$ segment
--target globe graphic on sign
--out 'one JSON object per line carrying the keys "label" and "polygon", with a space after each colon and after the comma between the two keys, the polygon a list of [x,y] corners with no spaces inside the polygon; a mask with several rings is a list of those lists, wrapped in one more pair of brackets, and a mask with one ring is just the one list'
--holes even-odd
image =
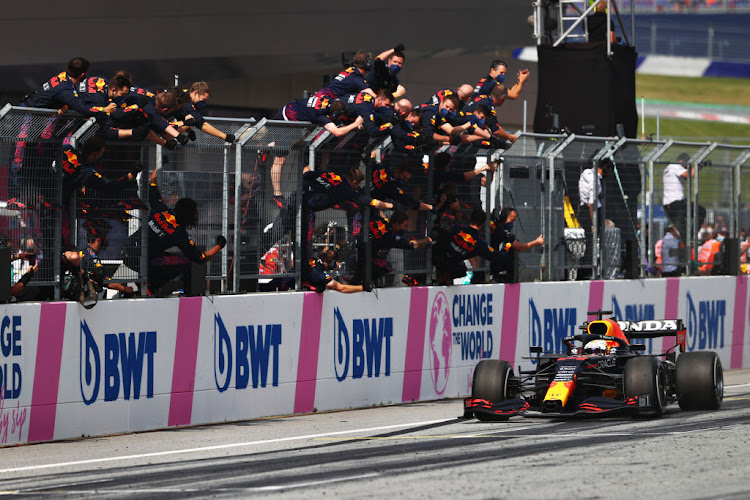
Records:
{"label": "globe graphic on sign", "polygon": [[451,316],[447,297],[442,291],[434,297],[430,315],[429,336],[429,349],[430,371],[434,387],[437,394],[443,394],[446,388],[450,370],[450,361],[452,342]]}

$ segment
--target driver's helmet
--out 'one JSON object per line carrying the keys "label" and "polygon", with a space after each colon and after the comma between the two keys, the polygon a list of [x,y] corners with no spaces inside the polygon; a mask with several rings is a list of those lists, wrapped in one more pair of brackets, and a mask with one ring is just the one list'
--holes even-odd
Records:
{"label": "driver's helmet", "polygon": [[602,339],[598,339],[588,342],[584,347],[584,354],[602,355],[606,355],[608,352],[608,345],[606,341]]}

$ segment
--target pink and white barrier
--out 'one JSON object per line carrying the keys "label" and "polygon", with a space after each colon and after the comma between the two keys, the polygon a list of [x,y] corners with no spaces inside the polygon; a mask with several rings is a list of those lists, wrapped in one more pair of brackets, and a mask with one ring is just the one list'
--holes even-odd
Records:
{"label": "pink and white barrier", "polygon": [[[557,349],[562,337],[576,333],[590,310],[611,308],[620,319],[682,318],[686,324],[688,349],[717,350],[726,369],[750,366],[750,331],[747,277],[702,277],[636,281],[608,281],[388,289],[349,295],[334,293],[296,293],[100,302],[95,308],[86,311],[77,303],[0,305],[0,445],[5,445],[238,420],[277,415],[464,396],[470,393],[474,365],[483,358],[504,359],[526,365],[530,344]],[[661,352],[672,345],[668,339],[647,341],[650,352]]]}

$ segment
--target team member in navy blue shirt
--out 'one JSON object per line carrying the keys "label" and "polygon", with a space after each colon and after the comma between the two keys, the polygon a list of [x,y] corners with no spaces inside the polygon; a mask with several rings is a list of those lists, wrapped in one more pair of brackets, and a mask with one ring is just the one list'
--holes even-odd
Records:
{"label": "team member in navy blue shirt", "polygon": [[[493,60],[490,66],[489,74],[478,82],[474,89],[474,95],[489,95],[493,88],[498,84],[505,84],[507,69],[507,62],[500,60]],[[522,89],[530,74],[528,69],[517,71],[517,83],[508,90],[507,97],[511,99],[517,99]]]}
{"label": "team member in navy blue shirt", "polygon": [[99,134],[111,140],[133,137],[133,139],[144,140],[150,128],[144,124],[134,130],[130,129],[118,129],[114,127],[114,122],[109,115],[117,110],[116,101],[126,96],[130,92],[131,82],[121,75],[115,75],[109,80],[100,76],[93,76],[83,79],[78,85],[78,95],[87,108],[85,115],[95,117],[99,126]]}
{"label": "team member in navy blue shirt", "polygon": [[517,138],[516,134],[511,134],[505,131],[499,124],[497,120],[497,113],[495,108],[502,106],[507,95],[508,94],[503,84],[496,84],[489,95],[476,95],[472,101],[464,107],[464,114],[472,113],[477,109],[484,107],[490,110],[490,115],[486,117],[485,123],[492,134],[500,139],[515,142]]}
{"label": "team member in navy blue shirt", "polygon": [[394,48],[385,51],[378,55],[373,64],[372,70],[367,74],[366,79],[369,86],[374,92],[384,89],[390,92],[396,99],[406,93],[405,88],[399,84],[399,81],[396,75],[400,72],[405,61],[404,48],[404,44],[400,44]]}
{"label": "team member in navy blue shirt", "polygon": [[362,127],[370,137],[381,137],[387,135],[393,126],[391,122],[394,114],[382,111],[392,110],[393,97],[387,90],[380,90],[375,97],[367,92],[362,92],[348,96],[345,102],[346,109],[349,116],[357,116],[363,119]]}
{"label": "team member in navy blue shirt", "polygon": [[350,94],[356,94],[368,88],[368,84],[364,76],[370,68],[369,58],[365,52],[360,50],[354,56],[352,61],[353,65],[340,72],[329,84],[315,93],[315,97],[327,97],[335,99]]}
{"label": "team member in navy blue shirt", "polygon": [[459,111],[463,110],[463,107],[471,101],[474,95],[473,87],[468,84],[464,84],[455,90],[446,88],[437,91],[422,107],[433,105],[439,105],[447,95],[456,95],[459,104],[458,109]]}
{"label": "team member in navy blue shirt", "polygon": [[473,126],[458,113],[458,100],[455,95],[446,95],[441,103],[436,106],[428,106],[423,109],[422,121],[423,125],[423,133],[425,140],[437,142],[439,144],[450,144],[452,140],[459,140],[459,135]]}
{"label": "team member in navy blue shirt", "polygon": [[432,206],[405,194],[404,189],[405,184],[412,178],[412,169],[409,163],[404,162],[397,165],[392,171],[387,168],[375,169],[372,173],[372,183],[371,196],[378,199],[394,201],[412,210],[432,210]]}
{"label": "team member in navy blue shirt", "polygon": [[77,93],[76,87],[84,78],[90,67],[90,62],[82,58],[74,58],[69,61],[67,71],[54,76],[39,89],[25,98],[21,105],[36,108],[58,108],[58,114],[64,114],[68,108],[85,115],[87,109]]}
{"label": "team member in navy blue shirt", "polygon": [[[309,98],[293,101],[282,108],[274,118],[275,120],[296,121],[308,121],[314,124],[321,126],[335,137],[341,137],[360,127],[364,120],[359,115],[348,125],[339,126],[334,122],[347,116],[345,106],[342,102],[326,96],[314,96]],[[271,171],[271,177],[273,192],[273,199],[280,209],[286,205],[281,188],[282,171],[286,157],[276,156]]]}
{"label": "team member in navy blue shirt", "polygon": [[[212,96],[211,88],[207,82],[201,81],[199,82],[194,82],[189,89],[185,90],[184,102],[181,108],[175,113],[175,117],[182,122],[184,126],[197,128],[208,134],[223,140],[228,143],[232,143],[236,140],[234,135],[225,133],[208,123],[200,112],[205,108],[207,100]],[[190,129],[188,129],[188,134],[191,140],[195,140],[195,133]]]}
{"label": "team member in navy blue shirt", "polygon": [[149,139],[170,149],[174,149],[178,142],[183,145],[190,141],[186,132],[179,132],[166,120],[181,107],[182,90],[173,87],[150,98],[146,95],[138,96],[137,104],[126,105],[120,108],[111,115],[117,128],[134,128],[147,124],[156,135],[149,134]]}
{"label": "team member in navy blue shirt", "polygon": [[[156,170],[151,174],[149,192],[150,212],[148,224],[148,265],[149,291],[155,293],[166,283],[184,273],[187,269],[190,262],[202,263],[219,254],[226,244],[226,238],[222,235],[217,236],[215,246],[203,252],[195,245],[185,229],[198,225],[198,215],[197,204],[190,198],[180,198],[172,210],[163,201],[156,183]],[[182,255],[171,254],[166,250],[176,246],[181,250]]]}
{"label": "team member in navy blue shirt", "polygon": [[363,291],[362,285],[342,284],[333,278],[329,273],[338,267],[339,258],[338,253],[335,249],[327,248],[320,253],[317,259],[311,259],[306,263],[302,269],[302,287],[308,289],[321,293],[327,289],[331,289],[343,293],[350,293]]}
{"label": "team member in navy blue shirt", "polygon": [[494,262],[496,254],[483,238],[482,231],[486,222],[486,213],[481,209],[476,209],[471,213],[470,226],[456,226],[451,230],[441,234],[433,252],[434,262],[437,270],[438,284],[443,285],[452,285],[453,279],[465,276],[467,271],[464,261],[473,257],[482,257]]}
{"label": "team member in navy blue shirt", "polygon": [[[432,241],[429,237],[419,240],[404,237],[408,224],[408,216],[403,211],[396,211],[388,218],[377,218],[369,223],[369,240],[371,247],[372,282],[376,283],[392,271],[392,266],[387,259],[390,248],[397,248],[408,250],[423,248]],[[362,243],[358,249],[357,270],[351,282],[356,285],[363,282],[366,268],[365,247]]]}

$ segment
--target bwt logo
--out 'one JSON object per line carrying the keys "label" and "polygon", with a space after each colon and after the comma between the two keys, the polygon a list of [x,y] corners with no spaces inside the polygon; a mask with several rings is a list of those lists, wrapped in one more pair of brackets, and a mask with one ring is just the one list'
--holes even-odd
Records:
{"label": "bwt logo", "polygon": [[382,367],[384,376],[390,376],[391,344],[391,338],[393,334],[393,318],[353,319],[352,324],[352,332],[351,336],[338,306],[334,311],[334,364],[336,379],[341,382],[346,379],[349,374],[349,366],[351,360],[351,378],[356,379],[362,378],[367,367],[367,377],[380,377]]}
{"label": "bwt logo", "polygon": [[556,352],[562,348],[562,341],[564,337],[575,335],[577,326],[576,308],[559,308],[543,309],[541,317],[536,307],[533,299],[529,299],[529,346],[542,346],[545,352]]}
{"label": "bwt logo", "polygon": [[153,331],[145,331],[104,335],[103,354],[87,324],[84,320],[80,325],[80,383],[81,393],[84,403],[90,405],[98,399],[102,376],[104,380],[104,401],[113,401],[119,398],[121,386],[123,398],[128,401],[132,395],[133,399],[139,399],[141,395],[145,360],[146,388],[146,398],[152,398],[154,394],[154,355],[157,350],[157,333]]}
{"label": "bwt logo", "polygon": [[214,324],[214,370],[216,386],[219,392],[225,392],[230,385],[232,380],[233,366],[235,377],[235,389],[246,389],[252,377],[252,388],[266,388],[268,380],[269,365],[272,365],[272,386],[278,386],[279,380],[279,349],[282,342],[282,324],[250,325],[235,326],[235,337],[234,348],[228,331],[220,315],[216,313]]}
{"label": "bwt logo", "polygon": [[[619,321],[633,321],[635,322],[655,319],[655,304],[626,304],[624,308],[624,312],[616,298],[613,294],[612,299],[612,309],[615,318]],[[653,343],[653,339],[637,339],[641,342],[647,342],[648,352],[652,352]]]}
{"label": "bwt logo", "polygon": [[687,294],[687,309],[688,313],[687,330],[687,347],[689,351],[697,350],[724,348],[724,340],[726,309],[726,300],[717,300],[697,301],[697,307],[689,291]]}

